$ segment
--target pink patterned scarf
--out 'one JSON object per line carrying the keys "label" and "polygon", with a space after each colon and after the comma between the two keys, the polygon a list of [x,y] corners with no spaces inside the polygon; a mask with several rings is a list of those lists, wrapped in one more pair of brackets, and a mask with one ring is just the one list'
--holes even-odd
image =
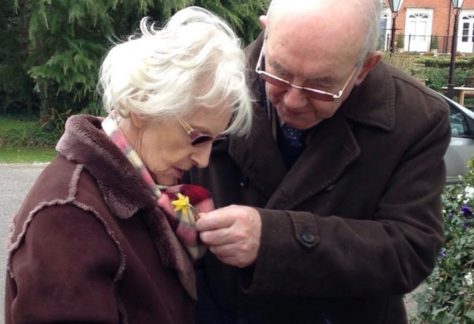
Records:
{"label": "pink patterned scarf", "polygon": [[206,248],[200,241],[199,234],[195,228],[195,222],[198,218],[198,212],[208,212],[214,209],[212,198],[209,192],[201,186],[184,184],[166,187],[157,185],[139,156],[129,143],[119,128],[116,119],[115,114],[113,111],[109,116],[104,119],[102,123],[102,128],[114,144],[120,149],[130,162],[141,175],[145,182],[153,192],[157,199],[157,203],[165,213],[168,221],[171,227],[179,240],[185,248],[192,260],[196,260],[204,255]]}

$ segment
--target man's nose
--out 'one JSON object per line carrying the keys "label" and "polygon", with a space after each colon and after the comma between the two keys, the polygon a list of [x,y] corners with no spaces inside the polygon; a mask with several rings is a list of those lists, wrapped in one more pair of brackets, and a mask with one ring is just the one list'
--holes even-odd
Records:
{"label": "man's nose", "polygon": [[283,97],[284,101],[286,107],[291,108],[299,108],[303,107],[307,105],[307,98],[306,96],[301,89],[293,88],[295,87],[290,87],[286,92]]}

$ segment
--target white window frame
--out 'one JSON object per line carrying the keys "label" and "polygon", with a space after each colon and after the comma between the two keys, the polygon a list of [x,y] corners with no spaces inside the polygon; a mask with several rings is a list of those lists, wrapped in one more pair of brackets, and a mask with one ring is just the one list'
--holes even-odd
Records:
{"label": "white window frame", "polygon": [[[462,10],[459,14],[458,30],[457,45],[457,51],[464,53],[470,53],[474,52],[474,10]],[[469,29],[469,33],[467,37],[467,41],[464,41],[465,37],[463,34],[463,26],[466,21],[466,17],[470,18],[468,22],[470,23]]]}

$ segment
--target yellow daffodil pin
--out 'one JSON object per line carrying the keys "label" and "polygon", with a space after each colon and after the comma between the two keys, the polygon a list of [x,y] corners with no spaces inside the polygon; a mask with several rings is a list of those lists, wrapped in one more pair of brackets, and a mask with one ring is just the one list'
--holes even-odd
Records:
{"label": "yellow daffodil pin", "polygon": [[181,212],[181,215],[187,222],[192,223],[194,222],[194,218],[192,216],[192,206],[189,201],[189,197],[184,195],[180,193],[178,193],[176,199],[171,202],[171,203],[174,207],[174,211],[177,212]]}

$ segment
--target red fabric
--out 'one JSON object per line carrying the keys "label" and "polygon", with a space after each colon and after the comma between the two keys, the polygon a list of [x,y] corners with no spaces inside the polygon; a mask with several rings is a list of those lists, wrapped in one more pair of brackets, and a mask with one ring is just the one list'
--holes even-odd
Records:
{"label": "red fabric", "polygon": [[[205,253],[206,249],[204,245],[200,242],[199,235],[195,228],[195,222],[198,218],[198,212],[208,212],[214,209],[214,205],[209,191],[200,186],[194,185],[185,185],[172,186],[163,191],[158,201],[159,206],[165,211],[168,220],[171,226],[180,240],[185,246],[193,259],[199,258]],[[189,198],[189,202],[191,206],[189,209],[192,217],[188,218],[184,215],[182,211],[175,211],[175,206],[173,206],[172,202],[178,200],[178,193]]]}

